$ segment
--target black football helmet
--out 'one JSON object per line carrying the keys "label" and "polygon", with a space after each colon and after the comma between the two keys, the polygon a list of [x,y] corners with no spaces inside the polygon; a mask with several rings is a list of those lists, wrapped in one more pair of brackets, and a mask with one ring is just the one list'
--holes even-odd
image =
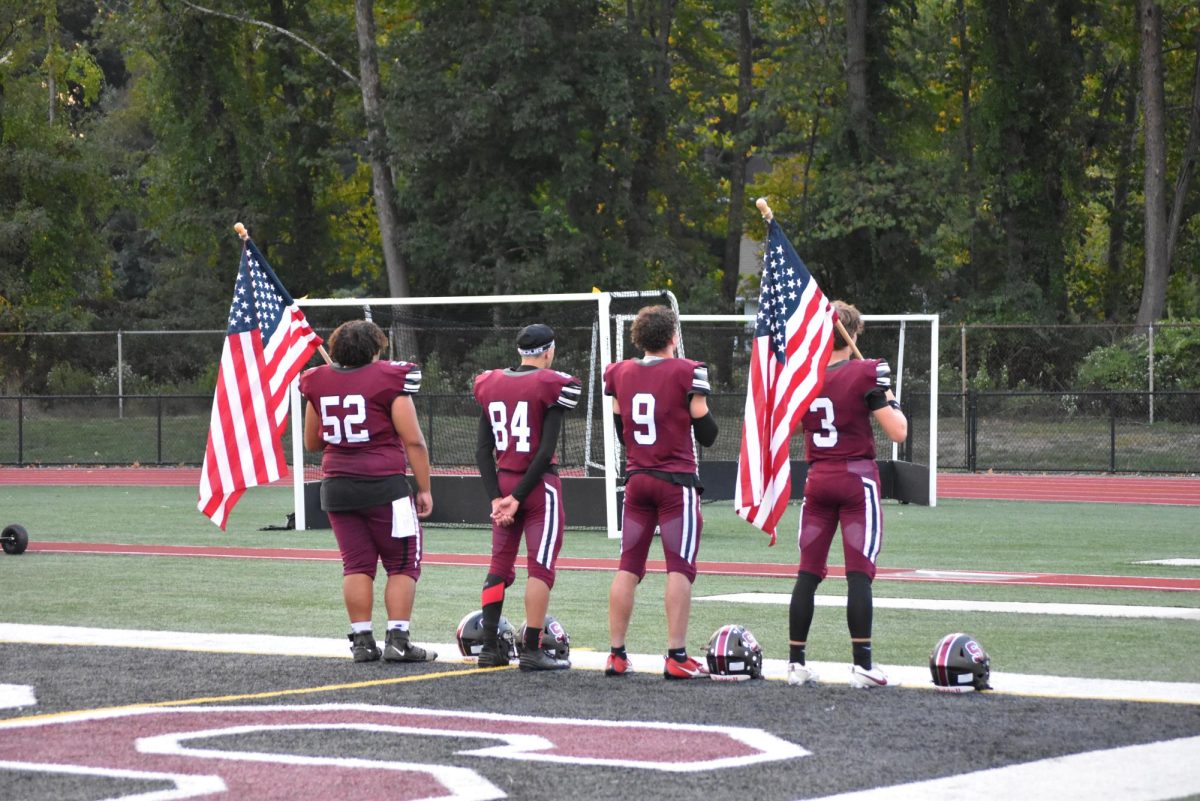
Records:
{"label": "black football helmet", "polygon": [[[544,626],[540,638],[542,650],[555,659],[564,660],[569,659],[570,645],[570,638],[564,627],[555,617],[547,615],[544,619]],[[517,634],[517,641],[523,644],[525,640],[525,635],[527,623],[523,622]]]}
{"label": "black football helmet", "polygon": [[728,624],[718,629],[712,636],[706,648],[710,677],[717,680],[728,680],[739,681],[762,677],[762,649],[753,634],[742,625]]}
{"label": "black football helmet", "polygon": [[[466,615],[459,623],[456,634],[459,650],[464,657],[477,657],[484,646],[486,637],[483,625],[483,615],[481,610],[477,610]],[[515,630],[511,624],[505,617],[501,616],[499,622],[497,636],[502,649],[508,653],[511,659],[517,659],[517,654]]]}
{"label": "black football helmet", "polygon": [[964,633],[952,633],[942,638],[930,654],[930,667],[933,683],[939,689],[951,692],[967,692],[973,690],[986,690],[991,688],[988,682],[990,675],[990,659],[986,651],[971,635]]}

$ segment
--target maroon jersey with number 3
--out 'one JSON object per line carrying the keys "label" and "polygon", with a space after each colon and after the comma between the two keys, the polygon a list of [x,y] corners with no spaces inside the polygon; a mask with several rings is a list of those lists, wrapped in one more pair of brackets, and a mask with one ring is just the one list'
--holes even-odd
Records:
{"label": "maroon jersey with number 3", "polygon": [[697,469],[691,434],[690,396],[694,394],[708,395],[710,391],[707,367],[704,363],[682,358],[661,359],[629,359],[607,366],[604,377],[605,393],[616,398],[619,405],[626,453],[626,470],[656,470],[673,473],[695,473]]}
{"label": "maroon jersey with number 3", "polygon": [[417,365],[406,362],[376,361],[361,367],[349,369],[328,365],[319,366],[303,373],[300,380],[300,392],[316,411],[321,421],[321,435],[326,444],[321,458],[325,476],[385,476],[405,473],[407,468],[406,452],[392,422],[391,406],[397,396],[415,394],[420,390],[421,372]]}
{"label": "maroon jersey with number 3", "polygon": [[838,460],[875,459],[876,453],[868,396],[886,391],[890,386],[890,368],[885,360],[867,359],[856,359],[829,365],[821,392],[802,419],[806,442],[806,459],[810,464],[824,460]]}
{"label": "maroon jersey with number 3", "polygon": [[[490,420],[496,447],[497,469],[524,474],[538,450],[546,411],[555,404],[569,410],[577,405],[582,389],[580,381],[571,375],[551,369],[524,370],[496,369],[477,375],[474,385],[474,395]],[[556,453],[551,460],[552,465],[558,463]]]}

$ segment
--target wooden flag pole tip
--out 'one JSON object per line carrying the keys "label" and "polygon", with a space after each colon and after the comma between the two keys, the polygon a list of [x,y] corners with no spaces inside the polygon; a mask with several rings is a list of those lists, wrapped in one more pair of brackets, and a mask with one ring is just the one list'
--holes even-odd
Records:
{"label": "wooden flag pole tip", "polygon": [[245,241],[249,239],[249,235],[245,226],[240,222],[236,222],[233,227],[235,231],[242,240]]}
{"label": "wooden flag pole tip", "polygon": [[761,197],[756,200],[756,205],[765,221],[770,222],[773,220],[773,213],[765,197]]}

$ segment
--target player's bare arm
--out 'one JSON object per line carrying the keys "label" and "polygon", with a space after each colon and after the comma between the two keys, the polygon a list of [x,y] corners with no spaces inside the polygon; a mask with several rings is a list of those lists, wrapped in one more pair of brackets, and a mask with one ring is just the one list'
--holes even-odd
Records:
{"label": "player's bare arm", "polygon": [[408,462],[417,486],[417,490],[414,500],[418,516],[423,518],[429,516],[433,509],[430,478],[430,463],[428,449],[417,416],[412,398],[408,395],[399,395],[392,401],[391,412],[392,422],[401,440],[404,444]]}
{"label": "player's bare arm", "polygon": [[316,452],[323,450],[326,444],[321,435],[321,424],[316,410],[312,403],[308,402],[306,406],[303,437],[305,450]]}
{"label": "player's bare arm", "polygon": [[884,433],[892,442],[901,443],[907,438],[908,425],[907,420],[890,388],[885,395],[889,404],[873,411],[873,415]]}

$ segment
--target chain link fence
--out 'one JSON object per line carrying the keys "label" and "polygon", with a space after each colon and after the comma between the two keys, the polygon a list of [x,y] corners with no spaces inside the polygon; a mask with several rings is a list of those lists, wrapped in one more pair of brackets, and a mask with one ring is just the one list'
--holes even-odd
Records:
{"label": "chain link fence", "polygon": [[[1131,326],[998,326],[966,325],[943,327],[939,341],[938,462],[941,469],[1021,471],[1200,473],[1200,349],[1200,324],[1138,328]],[[202,461],[224,331],[0,332],[0,465],[199,465]],[[745,330],[688,331],[688,355],[727,367],[715,379],[711,404],[722,432],[715,447],[703,451],[702,458],[736,460],[744,402]],[[472,466],[477,414],[468,392],[447,393],[432,384],[416,398],[435,466]],[[914,432],[899,457],[924,464],[930,456],[918,429],[928,423],[928,364],[921,348],[912,348],[905,370],[904,406]],[[867,331],[864,353],[890,355],[895,332],[883,325]],[[559,456],[567,464],[582,464],[586,455],[566,451]],[[793,437],[792,455],[800,459],[802,438]],[[890,445],[879,442],[880,455],[890,455]],[[1094,387],[1098,378],[1119,385]]]}

